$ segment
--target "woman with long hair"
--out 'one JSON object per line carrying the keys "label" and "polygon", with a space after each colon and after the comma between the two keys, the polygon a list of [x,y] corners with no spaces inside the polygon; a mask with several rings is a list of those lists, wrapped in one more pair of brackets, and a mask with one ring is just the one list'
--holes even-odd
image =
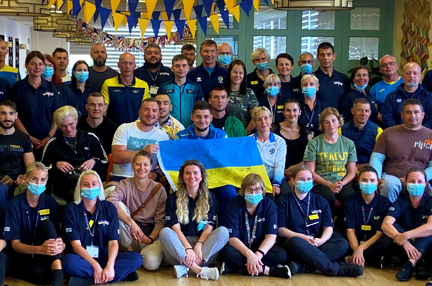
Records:
{"label": "woman with long hair", "polygon": [[90,86],[89,75],[89,67],[86,61],[80,60],[73,65],[72,72],[71,84],[69,86],[75,96],[77,103],[78,110],[80,114],[80,117],[87,117],[88,113],[85,107],[87,103],[87,99],[90,94],[96,91]]}

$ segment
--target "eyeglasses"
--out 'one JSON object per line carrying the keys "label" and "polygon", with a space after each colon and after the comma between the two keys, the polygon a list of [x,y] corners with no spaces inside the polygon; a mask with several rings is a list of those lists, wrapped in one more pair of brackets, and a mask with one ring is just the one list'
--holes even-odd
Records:
{"label": "eyeglasses", "polygon": [[303,60],[299,62],[302,64],[307,64],[305,63],[310,64],[314,63],[314,61],[312,60],[307,60],[309,61]]}
{"label": "eyeglasses", "polygon": [[53,68],[55,66],[52,64],[45,64],[45,67],[49,67]]}
{"label": "eyeglasses", "polygon": [[370,76],[367,74],[355,74],[355,78],[359,78],[364,77],[364,78]]}
{"label": "eyeglasses", "polygon": [[253,189],[253,188],[248,187],[245,189],[246,193],[251,194],[253,193],[256,194],[262,193],[263,189],[262,187],[257,188]]}
{"label": "eyeglasses", "polygon": [[218,55],[231,56],[232,56],[232,53],[230,52],[221,52],[219,53],[218,54]]}
{"label": "eyeglasses", "polygon": [[394,61],[391,62],[382,64],[379,65],[380,68],[384,68],[388,66],[394,66],[398,63]]}

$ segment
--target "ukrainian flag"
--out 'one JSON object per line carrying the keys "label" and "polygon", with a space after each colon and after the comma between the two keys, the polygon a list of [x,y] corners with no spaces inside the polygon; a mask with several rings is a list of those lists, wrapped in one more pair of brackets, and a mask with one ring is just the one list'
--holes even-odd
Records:
{"label": "ukrainian flag", "polygon": [[159,142],[160,147],[157,154],[159,165],[170,183],[171,187],[175,190],[177,189],[178,176],[180,168],[186,160],[198,160],[203,164],[207,172],[209,189],[224,186],[229,184],[239,188],[244,178],[250,173],[255,173],[261,176],[266,186],[266,191],[272,193],[272,186],[267,174],[257,147],[254,138],[250,137],[239,137],[237,138],[214,139],[204,140],[172,140]]}

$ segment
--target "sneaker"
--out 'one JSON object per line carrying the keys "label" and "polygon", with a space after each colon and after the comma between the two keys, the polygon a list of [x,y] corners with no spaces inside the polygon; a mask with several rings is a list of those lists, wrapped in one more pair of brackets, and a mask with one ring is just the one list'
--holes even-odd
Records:
{"label": "sneaker", "polygon": [[401,281],[406,281],[410,280],[415,269],[415,268],[411,262],[409,261],[403,265],[402,269],[398,271],[398,273],[394,276],[397,278]]}
{"label": "sneaker", "polygon": [[356,264],[347,264],[342,262],[338,262],[340,267],[337,273],[336,272],[336,276],[353,277],[357,277],[363,275],[363,269],[360,265]]}
{"label": "sneaker", "polygon": [[178,278],[185,276],[188,277],[188,273],[189,269],[187,266],[181,265],[175,265],[174,268],[175,277]]}
{"label": "sneaker", "polygon": [[223,262],[221,266],[220,273],[221,275],[225,275],[226,274],[231,273],[231,271],[228,265],[224,262]]}
{"label": "sneaker", "polygon": [[425,262],[423,259],[421,259],[417,262],[416,267],[416,279],[421,280],[427,280],[430,276],[432,273],[432,268],[430,264]]}
{"label": "sneaker", "polygon": [[139,277],[136,271],[135,271],[131,273],[126,276],[123,280],[124,281],[135,281],[139,279]]}
{"label": "sneaker", "polygon": [[432,286],[432,280],[428,282],[427,282],[425,286]]}
{"label": "sneaker", "polygon": [[274,267],[270,267],[269,272],[269,276],[274,277],[285,278],[287,279],[291,277],[292,276],[291,271],[288,265],[278,265]]}
{"label": "sneaker", "polygon": [[304,273],[305,265],[303,264],[292,261],[289,261],[288,264],[288,266],[291,272],[291,276],[302,273]]}
{"label": "sneaker", "polygon": [[80,278],[82,277],[74,277],[72,276],[69,281],[68,284],[68,286],[86,286],[94,284],[94,278],[92,277]]}
{"label": "sneaker", "polygon": [[207,280],[214,280],[214,281],[218,280],[219,276],[219,271],[217,267],[211,267],[211,268],[203,266],[201,272],[197,274],[197,278],[199,278]]}

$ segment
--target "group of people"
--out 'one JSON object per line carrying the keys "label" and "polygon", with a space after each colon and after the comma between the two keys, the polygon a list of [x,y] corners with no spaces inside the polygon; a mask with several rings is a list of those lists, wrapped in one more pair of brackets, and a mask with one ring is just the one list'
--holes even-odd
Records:
{"label": "group of people", "polygon": [[[4,281],[5,273],[39,284],[62,285],[65,273],[71,285],[86,285],[138,280],[137,269],[157,270],[163,261],[174,266],[175,277],[187,276],[190,270],[202,279],[217,280],[220,274],[238,273],[288,278],[299,273],[320,272],[328,276],[361,277],[365,264],[383,269],[394,255],[404,264],[396,276],[401,281],[408,281],[414,273],[418,279],[428,279],[432,271],[430,254],[432,239],[432,200],[429,182],[432,178],[432,95],[428,90],[428,74],[420,85],[421,69],[414,61],[404,65],[402,77],[397,74],[398,65],[394,57],[386,55],[379,62],[384,79],[369,88],[371,75],[367,67],[361,66],[352,69],[350,78],[334,69],[335,51],[331,43],[321,43],[317,50],[318,68],[314,71],[315,61],[311,53],[302,53],[297,63],[301,73],[295,77],[291,75],[295,65],[290,54],[279,54],[276,59],[277,75],[269,68],[270,56],[266,49],[258,48],[250,55],[255,70],[247,74],[245,63],[234,58],[233,50],[226,42],[218,46],[213,40],[205,40],[200,46],[201,64],[193,68],[196,51],[193,45],[184,45],[181,54],[173,57],[171,68],[163,66],[161,48],[155,43],[145,46],[143,67],[136,68],[135,57],[129,53],[121,54],[118,64],[119,73],[106,65],[106,48],[100,43],[91,47],[92,67],[82,60],[74,63],[71,77],[67,75],[68,52],[58,47],[50,56],[32,50],[25,60],[28,75],[21,81],[18,70],[5,65],[4,41],[0,40],[0,219],[4,231],[0,237],[0,283]],[[179,172],[177,191],[173,193],[156,157],[161,140],[208,140],[249,136],[254,139],[272,187],[267,193],[263,178],[253,172],[244,178],[240,190],[231,185],[209,189],[206,169],[198,159],[185,161]],[[220,270],[213,265],[218,256],[222,264]]]}

